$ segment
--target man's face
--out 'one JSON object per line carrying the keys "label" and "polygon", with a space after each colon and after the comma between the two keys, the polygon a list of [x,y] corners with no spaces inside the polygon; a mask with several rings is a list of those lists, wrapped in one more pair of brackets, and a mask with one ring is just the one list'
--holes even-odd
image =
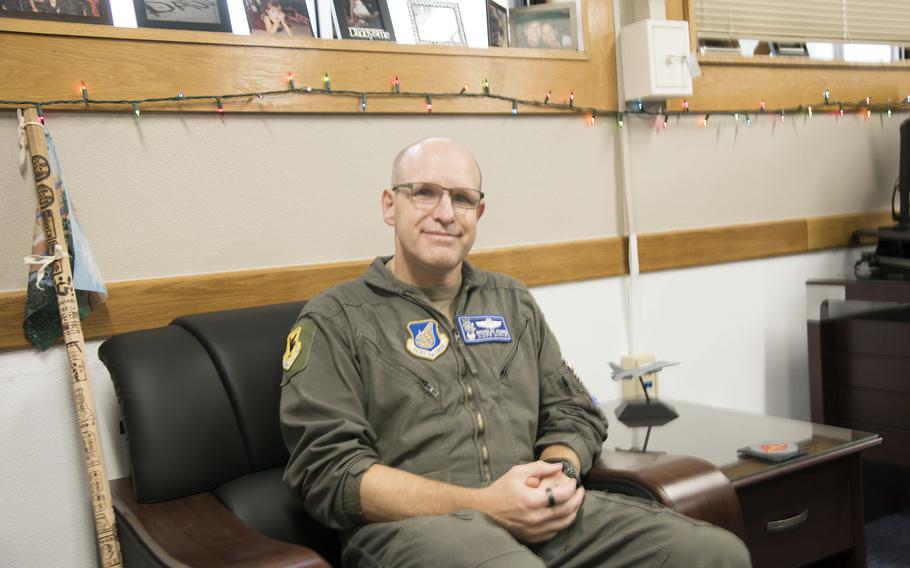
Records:
{"label": "man's face", "polygon": [[[467,209],[454,206],[447,191],[435,205],[419,203],[412,199],[408,188],[396,191],[384,190],[382,200],[384,219],[395,228],[396,269],[401,262],[409,274],[441,282],[458,270],[475,241],[477,222],[484,210],[483,202],[475,209]],[[460,147],[445,141],[434,141],[425,143],[405,157],[400,163],[394,183],[430,182],[447,188],[463,188],[480,189],[479,173],[473,159]]]}

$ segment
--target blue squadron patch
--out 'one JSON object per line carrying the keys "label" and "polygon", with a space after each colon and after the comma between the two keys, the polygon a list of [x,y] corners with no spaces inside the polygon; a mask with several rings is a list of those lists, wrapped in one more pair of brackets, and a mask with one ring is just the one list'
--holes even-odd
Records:
{"label": "blue squadron patch", "polygon": [[477,344],[491,342],[512,342],[512,337],[504,317],[500,315],[484,315],[463,315],[457,317],[458,325],[463,339],[466,344]]}
{"label": "blue squadron patch", "polygon": [[429,360],[434,360],[444,353],[449,343],[449,338],[439,330],[438,323],[434,320],[430,319],[426,320],[412,321],[407,324],[407,328],[410,336],[407,340],[406,345],[407,351],[416,357]]}

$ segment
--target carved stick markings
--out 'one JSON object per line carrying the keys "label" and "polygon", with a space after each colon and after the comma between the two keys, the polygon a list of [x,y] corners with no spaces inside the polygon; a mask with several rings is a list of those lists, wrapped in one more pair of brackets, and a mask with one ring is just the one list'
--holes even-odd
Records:
{"label": "carved stick markings", "polygon": [[[84,342],[70,263],[67,258],[54,261],[52,272],[66,348],[76,410],[83,446],[83,453],[96,529],[97,544],[102,565],[106,568],[122,566],[119,542],[116,529],[109,484],[103,457],[93,395],[84,359]],[[61,190],[58,186],[58,178],[51,173],[44,129],[36,124],[27,124],[26,129],[43,229],[46,236],[49,254],[53,254],[57,244],[66,252],[67,246],[60,214]],[[37,111],[33,108],[24,109],[26,122],[38,123]]]}

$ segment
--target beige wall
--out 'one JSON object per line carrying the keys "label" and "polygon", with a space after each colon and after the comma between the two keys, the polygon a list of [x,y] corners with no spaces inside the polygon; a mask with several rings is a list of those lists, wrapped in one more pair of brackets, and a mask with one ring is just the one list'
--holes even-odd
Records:
{"label": "beige wall", "polygon": [[[427,118],[286,116],[227,116],[223,122],[213,115],[144,115],[139,123],[129,114],[80,114],[48,113],[48,126],[55,140],[62,168],[103,275],[109,281],[369,257],[391,251],[391,237],[379,214],[379,190],[388,184],[390,161],[402,146],[425,136],[444,135],[459,139],[475,152],[483,168],[488,204],[477,247],[569,240],[617,234],[614,173],[615,137],[611,126],[586,127],[582,118],[469,118],[436,116]],[[17,173],[13,115],[0,114],[0,170],[0,186],[4,187],[0,223],[5,228],[0,256],[0,289],[22,289],[26,278],[21,258],[28,253],[35,205],[34,188]]]}
{"label": "beige wall", "polygon": [[891,189],[898,173],[899,124],[906,115],[895,115],[892,119],[875,117],[867,121],[860,115],[834,116],[788,117],[783,124],[776,115],[753,116],[752,126],[746,128],[744,116],[738,123],[730,116],[713,116],[704,129],[699,126],[701,115],[681,119],[669,118],[667,130],[653,128],[653,120],[630,116],[633,178],[639,232],[649,232],[879,210],[889,208]]}

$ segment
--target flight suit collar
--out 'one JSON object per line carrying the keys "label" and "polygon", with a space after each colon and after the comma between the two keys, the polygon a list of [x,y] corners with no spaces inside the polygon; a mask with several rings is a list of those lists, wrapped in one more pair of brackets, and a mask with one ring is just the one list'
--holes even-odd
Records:
{"label": "flight suit collar", "polygon": [[[418,287],[406,284],[393,275],[386,265],[391,256],[375,257],[364,276],[364,280],[369,286],[400,295],[424,295]],[[465,289],[482,286],[485,281],[484,274],[466,261],[462,262],[462,282]]]}

